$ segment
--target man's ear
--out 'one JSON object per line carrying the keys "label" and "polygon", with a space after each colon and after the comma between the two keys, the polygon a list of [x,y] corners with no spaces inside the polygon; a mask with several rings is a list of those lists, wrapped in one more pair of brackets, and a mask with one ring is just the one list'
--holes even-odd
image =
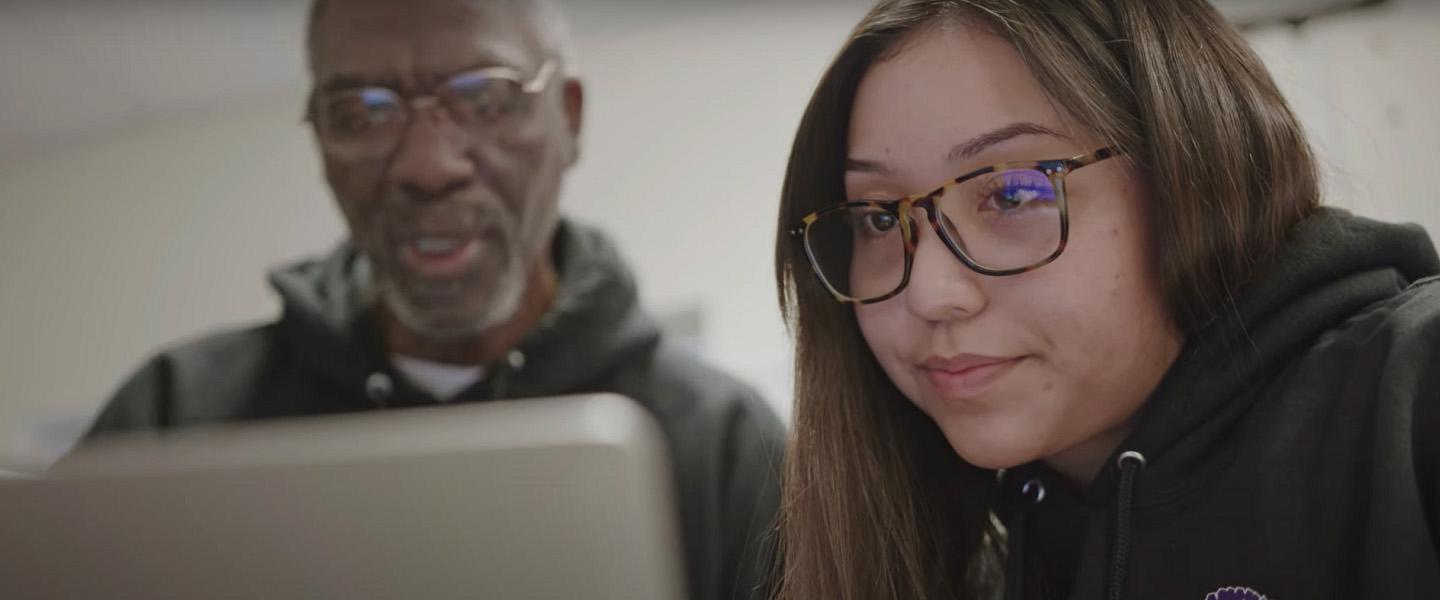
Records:
{"label": "man's ear", "polygon": [[566,78],[563,89],[563,102],[571,139],[572,151],[569,162],[572,166],[578,159],[579,155],[580,134],[583,121],[584,89],[583,85],[579,79]]}

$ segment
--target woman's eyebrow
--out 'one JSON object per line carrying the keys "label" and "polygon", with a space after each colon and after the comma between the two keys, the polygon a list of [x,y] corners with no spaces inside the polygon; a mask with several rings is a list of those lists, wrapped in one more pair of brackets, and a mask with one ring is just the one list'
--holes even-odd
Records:
{"label": "woman's eyebrow", "polygon": [[[990,147],[1017,137],[1028,135],[1043,135],[1069,140],[1069,137],[1050,128],[1033,122],[1016,122],[979,135],[953,146],[946,156],[947,163],[961,163]],[[856,158],[847,158],[845,172],[870,173],[888,175],[893,173],[888,166],[878,161]]]}
{"label": "woman's eyebrow", "polygon": [[874,173],[882,175],[891,175],[892,171],[885,165],[879,162],[852,158],[847,158],[845,169],[847,173],[851,172],[862,173]]}
{"label": "woman's eyebrow", "polygon": [[948,163],[959,163],[973,157],[988,148],[995,145],[1023,135],[1044,135],[1068,140],[1069,137],[1042,125],[1031,122],[1017,122],[996,129],[955,145],[946,156]]}

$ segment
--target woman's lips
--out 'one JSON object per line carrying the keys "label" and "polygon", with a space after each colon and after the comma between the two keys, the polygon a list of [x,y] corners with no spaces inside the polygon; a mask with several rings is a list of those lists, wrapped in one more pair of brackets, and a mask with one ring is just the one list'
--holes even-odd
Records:
{"label": "woman's lips", "polygon": [[458,276],[469,270],[478,258],[480,251],[480,241],[473,237],[458,238],[446,237],[419,237],[401,245],[400,256],[405,266],[424,277],[431,278],[446,278]]}
{"label": "woman's lips", "polygon": [[964,400],[978,396],[990,388],[992,384],[1020,363],[1023,357],[1004,358],[975,355],[959,355],[950,357],[933,357],[925,361],[920,365],[934,389],[945,399]]}

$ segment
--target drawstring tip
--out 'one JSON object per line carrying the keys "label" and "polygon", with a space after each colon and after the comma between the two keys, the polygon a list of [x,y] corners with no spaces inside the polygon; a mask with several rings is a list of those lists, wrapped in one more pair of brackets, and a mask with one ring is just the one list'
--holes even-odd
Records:
{"label": "drawstring tip", "polygon": [[1124,600],[1127,583],[1128,564],[1132,542],[1132,517],[1134,489],[1137,475],[1146,465],[1146,458],[1138,451],[1125,451],[1117,458],[1117,465],[1120,470],[1120,477],[1116,508],[1115,531],[1110,577],[1107,596],[1108,600]]}
{"label": "drawstring tip", "polygon": [[1137,451],[1126,451],[1121,453],[1117,460],[1117,466],[1124,469],[1128,461],[1142,468],[1146,466],[1146,459],[1144,455]]}

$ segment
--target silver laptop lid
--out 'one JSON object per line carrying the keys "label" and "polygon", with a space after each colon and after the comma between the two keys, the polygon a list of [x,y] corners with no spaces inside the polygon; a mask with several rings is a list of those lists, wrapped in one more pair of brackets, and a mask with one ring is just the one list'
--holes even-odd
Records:
{"label": "silver laptop lid", "polygon": [[612,394],[512,401],[324,417],[143,436],[94,445],[61,463],[44,479],[0,481],[0,589],[15,598],[589,598],[608,600],[670,600],[683,597],[683,566],[669,460],[662,435],[649,414],[630,400]]}

